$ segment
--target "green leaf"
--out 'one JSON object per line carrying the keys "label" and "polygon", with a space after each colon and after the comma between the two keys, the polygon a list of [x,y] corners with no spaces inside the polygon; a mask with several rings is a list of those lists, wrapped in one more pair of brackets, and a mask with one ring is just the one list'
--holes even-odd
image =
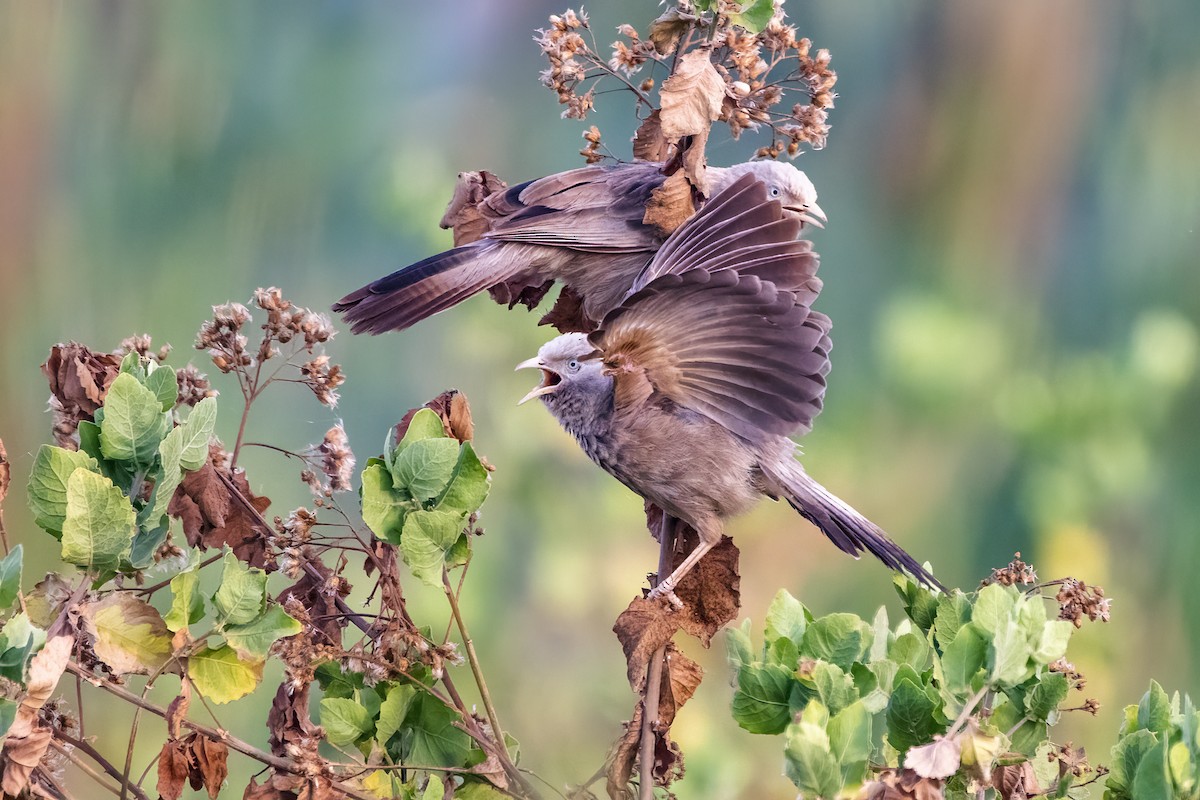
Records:
{"label": "green leaf", "polygon": [[22,544],[17,544],[12,549],[0,562],[0,609],[10,607],[20,592],[22,570],[23,548]]}
{"label": "green leaf", "polygon": [[1167,769],[1167,741],[1164,739],[1146,752],[1138,765],[1131,787],[1131,796],[1137,800],[1173,800],[1172,784]]}
{"label": "green leaf", "polygon": [[751,34],[758,34],[764,30],[774,14],[774,0],[745,0],[741,4],[739,11],[729,15],[730,23],[741,27]]}
{"label": "green leaf", "polygon": [[175,370],[169,366],[155,364],[151,362],[152,371],[148,372],[145,382],[145,387],[151,391],[158,400],[162,411],[169,411],[175,406],[178,399],[178,385]]}
{"label": "green leaf", "polygon": [[84,453],[48,445],[41,445],[35,457],[27,488],[29,506],[34,514],[36,524],[48,532],[60,538],[67,505],[66,491],[69,478],[78,468],[96,472],[99,468],[98,462]]}
{"label": "green leaf", "polygon": [[440,701],[425,692],[421,692],[412,701],[405,723],[412,733],[411,745],[405,761],[409,763],[450,767],[463,767],[472,750],[472,739],[454,724],[461,721],[459,715]]}
{"label": "green leaf", "polygon": [[913,633],[907,633],[897,637],[888,650],[888,657],[899,664],[907,664],[913,667],[916,671],[921,672],[926,668],[929,662],[930,650],[929,646],[924,638]]}
{"label": "green leaf", "polygon": [[144,386],[133,376],[127,373],[121,373],[110,386],[104,402],[105,413],[101,425],[100,443],[103,455],[109,459],[127,461],[146,466],[152,463],[160,442],[165,434],[168,421],[155,394]]}
{"label": "green leaf", "polygon": [[233,647],[240,657],[247,660],[264,659],[273,643],[279,639],[297,635],[303,630],[301,624],[285,612],[281,606],[272,604],[261,617],[246,624],[226,626],[222,632],[228,644]]}
{"label": "green leaf", "polygon": [[982,631],[995,635],[1006,626],[1008,622],[1013,620],[1017,590],[994,583],[979,590],[972,614],[972,620]]}
{"label": "green leaf", "polygon": [[[1029,665],[1029,646],[1025,637],[1018,624],[1009,618],[996,632],[989,649],[989,672],[992,683],[1013,685],[1021,683],[1029,677],[1032,671]],[[979,624],[978,614],[972,624]]]}
{"label": "green leaf", "polygon": [[1063,620],[1051,620],[1044,623],[1039,641],[1033,654],[1034,659],[1041,664],[1049,664],[1065,656],[1070,638],[1074,630],[1073,623]]}
{"label": "green leaf", "polygon": [[1170,726],[1171,712],[1169,700],[1165,691],[1157,681],[1151,680],[1149,689],[1139,702],[1137,720],[1139,728],[1161,734],[1166,732]]}
{"label": "green leaf", "polygon": [[843,783],[847,785],[858,784],[864,780],[872,748],[872,719],[862,701],[856,701],[831,717],[826,727],[831,751],[841,767]]}
{"label": "green leaf", "polygon": [[803,639],[807,625],[806,611],[803,605],[785,589],[779,589],[767,610],[765,624],[765,638],[769,642],[782,637],[786,637],[799,647]]}
{"label": "green leaf", "polygon": [[430,772],[426,786],[421,796],[420,800],[442,800],[445,792],[445,787],[441,777]]}
{"label": "green leaf", "polygon": [[797,645],[787,638],[782,637],[774,640],[766,650],[765,659],[768,663],[778,664],[792,670],[796,668],[799,662],[799,655]]}
{"label": "green leaf", "polygon": [[824,727],[809,721],[810,715],[807,708],[800,722],[788,726],[785,742],[785,774],[805,796],[835,799],[842,789],[842,779],[840,765],[831,750],[830,739]]}
{"label": "green leaf", "polygon": [[1189,747],[1184,741],[1179,741],[1170,745],[1167,756],[1168,767],[1172,781],[1179,793],[1185,795],[1196,788],[1196,770]]}
{"label": "green leaf", "polygon": [[439,495],[449,482],[459,458],[459,444],[456,440],[444,438],[431,438],[413,442],[398,453],[391,471],[394,486],[406,489],[413,497],[423,501],[431,500]]}
{"label": "green leaf", "polygon": [[459,512],[465,515],[475,512],[482,505],[488,494],[490,487],[489,474],[469,441],[462,444],[455,467],[447,485],[438,498],[435,507],[440,509]]}
{"label": "green leaf", "polygon": [[4,736],[12,726],[19,706],[17,702],[6,698],[0,697],[0,737]]}
{"label": "green leaf", "polygon": [[1066,676],[1060,673],[1048,673],[1027,693],[1025,703],[1027,714],[1039,720],[1047,720],[1052,713],[1056,711],[1060,703],[1067,698],[1070,686]]}
{"label": "green leaf", "polygon": [[39,645],[38,638],[45,639],[36,635],[37,629],[32,626],[27,615],[23,613],[18,613],[8,620],[0,631],[0,676],[20,684],[24,684],[26,667],[32,650]]}
{"label": "green leaf", "polygon": [[1010,734],[1012,751],[1032,758],[1040,745],[1047,739],[1048,733],[1047,724],[1042,721],[1025,719],[1024,712],[1011,702],[1005,702],[995,706],[991,719],[992,724],[1002,732],[1014,731]]}
{"label": "green leaf", "polygon": [[726,636],[727,656],[730,667],[736,670],[748,665],[753,661],[753,653],[749,630],[749,620],[746,620],[740,628],[726,628]]}
{"label": "green leaf", "polygon": [[184,434],[182,427],[175,427],[164,437],[159,447],[160,474],[156,476],[155,484],[149,501],[138,515],[138,523],[143,526],[156,525],[167,512],[169,504],[182,479],[181,458]]}
{"label": "green leaf", "polygon": [[931,742],[934,734],[941,732],[941,728],[934,718],[935,704],[929,697],[922,686],[916,683],[906,675],[898,675],[886,711],[887,735],[888,742],[898,751],[903,752],[911,747]]}
{"label": "green leaf", "polygon": [[956,589],[952,595],[943,596],[938,599],[937,611],[934,624],[934,632],[938,643],[943,650],[952,643],[960,629],[972,618],[972,607],[969,599],[961,591]]}
{"label": "green leaf", "polygon": [[353,697],[355,692],[363,688],[363,674],[356,672],[344,673],[337,661],[328,661],[319,665],[315,671],[315,677],[327,697]]}
{"label": "green leaf", "polygon": [[[463,528],[463,518],[459,514],[436,510],[411,512],[405,519],[400,547],[405,562],[416,577],[431,586],[438,587],[442,586],[442,572],[446,555],[456,542]],[[420,446],[420,441],[412,447]]]}
{"label": "green leaf", "polygon": [[362,514],[364,522],[376,536],[393,544],[399,544],[406,514],[412,503],[411,497],[406,491],[394,489],[391,474],[382,465],[372,464],[362,471]]}
{"label": "green leaf", "polygon": [[813,669],[812,681],[816,688],[818,696],[831,715],[835,715],[858,699],[858,693],[852,677],[836,665],[826,662],[818,661]]}
{"label": "green leaf", "polygon": [[227,645],[215,649],[205,648],[188,657],[188,675],[195,686],[205,697],[219,704],[239,699],[253,691],[262,679],[263,661],[248,662],[240,659],[235,650]]}
{"label": "green leaf", "polygon": [[373,732],[373,722],[368,710],[355,700],[343,698],[323,698],[320,703],[319,717],[321,726],[325,728],[327,738],[330,743],[339,746],[353,743]]}
{"label": "green leaf", "polygon": [[938,596],[934,594],[928,589],[904,575],[897,575],[894,579],[894,584],[903,602],[905,611],[910,620],[924,632],[928,632],[934,623],[938,605]]}
{"label": "green leaf", "polygon": [[794,682],[792,671],[778,664],[752,664],[738,671],[737,688],[733,696],[732,709],[734,720],[743,728],[751,733],[778,734],[785,730],[791,718],[789,699]]}
{"label": "green leaf", "polygon": [[419,691],[414,687],[409,685],[392,685],[380,706],[377,720],[375,724],[375,737],[381,746],[386,747],[392,736],[400,730],[413,700]]}
{"label": "green leaf", "polygon": [[958,630],[953,640],[945,649],[941,659],[942,670],[949,690],[961,694],[972,688],[972,680],[983,666],[988,654],[988,643],[978,627],[973,623],[969,623]]}
{"label": "green leaf", "polygon": [[844,613],[833,613],[814,620],[805,630],[800,649],[802,655],[815,659],[829,661],[847,670],[866,653],[871,644],[872,631],[867,623],[854,614]]}
{"label": "green leaf", "polygon": [[127,498],[108,478],[85,469],[77,469],[68,479],[66,513],[62,527],[62,560],[88,569],[101,571],[119,569],[122,559],[129,555],[133,538],[136,532],[134,511]]}
{"label": "green leaf", "polygon": [[[403,438],[395,447],[393,455],[397,455],[415,442],[433,438],[446,438],[445,428],[438,414],[427,408],[422,408],[413,415]],[[385,454],[389,448],[390,442],[395,438],[389,433],[389,441],[385,447]],[[394,457],[386,460],[390,467],[394,463]]]}
{"label": "green leaf", "polygon": [[183,429],[183,434],[180,463],[185,471],[194,471],[202,468],[209,458],[209,444],[214,432],[217,413],[217,402],[215,397],[205,397],[193,408],[185,422],[179,427]]}
{"label": "green leaf", "polygon": [[115,675],[150,674],[162,666],[173,651],[171,635],[158,611],[152,606],[128,593],[113,593],[96,602],[84,604],[80,613],[85,628],[91,637],[95,655],[108,666]]}
{"label": "green leaf", "polygon": [[250,567],[236,557],[232,551],[227,551],[224,556],[221,583],[212,599],[217,613],[216,625],[221,626],[246,624],[258,618],[265,608],[267,575],[263,569]]}
{"label": "green leaf", "polygon": [[170,587],[173,595],[172,604],[163,620],[170,631],[176,632],[202,619],[205,613],[205,602],[198,590],[200,580],[199,575],[193,568],[175,575],[171,580]]}
{"label": "green leaf", "polygon": [[1149,751],[1157,746],[1158,741],[1156,736],[1148,730],[1138,730],[1130,734],[1121,737],[1116,745],[1112,748],[1106,787],[1108,791],[1119,797],[1129,797],[1138,768],[1142,760]]}

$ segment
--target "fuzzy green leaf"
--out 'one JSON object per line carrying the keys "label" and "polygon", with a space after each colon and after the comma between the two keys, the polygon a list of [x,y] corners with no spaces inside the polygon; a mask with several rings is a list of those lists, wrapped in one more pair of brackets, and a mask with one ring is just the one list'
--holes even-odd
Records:
{"label": "fuzzy green leaf", "polygon": [[355,700],[343,698],[323,698],[320,703],[319,717],[321,726],[325,728],[327,740],[332,744],[340,746],[353,743],[373,732],[373,722],[368,710]]}
{"label": "fuzzy green leaf", "polygon": [[22,573],[23,545],[18,543],[0,562],[0,609],[8,608],[14,601],[19,593]]}
{"label": "fuzzy green leaf", "polygon": [[972,679],[983,666],[988,654],[988,642],[974,623],[969,623],[958,630],[952,642],[945,648],[941,660],[942,668],[948,690],[963,694],[971,688]]}
{"label": "fuzzy green leaf", "polygon": [[427,501],[439,496],[449,483],[459,459],[459,443],[455,440],[444,438],[429,438],[414,442],[399,452],[392,466],[391,473],[394,486],[403,488],[420,501]]}
{"label": "fuzzy green leaf", "polygon": [[1146,752],[1138,765],[1131,787],[1131,796],[1137,800],[1173,800],[1177,796],[1173,793],[1171,780],[1168,772],[1167,755],[1168,742],[1164,739]]}
{"label": "fuzzy green leaf", "polygon": [[[1010,619],[1000,625],[993,638],[989,650],[989,672],[992,682],[1000,684],[1015,685],[1021,683],[1028,678],[1031,672],[1029,661],[1030,654],[1028,643],[1018,624]],[[977,615],[973,624],[980,623]]]}
{"label": "fuzzy green leaf", "polygon": [[178,397],[178,385],[175,370],[169,366],[165,365],[152,364],[153,371],[148,372],[145,382],[145,387],[151,391],[159,402],[162,411],[170,411],[176,404]]}
{"label": "fuzzy green leaf", "polygon": [[66,515],[67,500],[66,495],[68,479],[79,468],[98,473],[99,467],[97,460],[80,451],[70,451],[57,446],[42,445],[35,456],[27,488],[29,506],[34,514],[36,524],[57,538],[61,538],[62,525]]}
{"label": "fuzzy green leaf", "polygon": [[240,659],[235,650],[227,645],[215,649],[205,648],[188,657],[188,675],[199,692],[211,701],[222,704],[239,699],[252,692],[261,680],[264,661],[251,662]]}
{"label": "fuzzy green leaf", "polygon": [[858,699],[858,693],[852,677],[839,667],[831,663],[818,661],[813,669],[812,680],[822,704],[826,707],[831,715],[835,715]]}
{"label": "fuzzy green leaf", "polygon": [[376,536],[393,544],[399,544],[406,514],[412,503],[411,496],[404,490],[394,489],[391,475],[383,465],[377,463],[368,465],[362,472],[362,514],[364,522]]}
{"label": "fuzzy green leaf", "polygon": [[[433,438],[446,438],[444,425],[437,413],[427,408],[422,408],[413,415],[403,438],[395,447],[393,455],[397,455],[415,442]],[[389,465],[394,463],[394,458],[388,460]],[[389,431],[389,440],[393,439]]]}
{"label": "fuzzy green leaf", "polygon": [[738,671],[737,686],[732,703],[733,718],[740,726],[751,733],[776,734],[783,732],[791,718],[789,700],[795,680],[790,670],[778,664],[752,664]]}
{"label": "fuzzy green leaf", "polygon": [[420,692],[413,700],[405,720],[406,726],[413,734],[405,762],[417,764],[451,767],[463,767],[471,754],[472,739],[454,724],[461,721],[459,715],[440,701],[426,693]]}
{"label": "fuzzy green leaf", "polygon": [[62,560],[88,569],[100,571],[119,569],[123,558],[129,555],[133,538],[136,532],[134,511],[127,498],[108,478],[85,469],[77,469],[68,479],[66,513],[62,528]]}
{"label": "fuzzy green leaf", "polygon": [[439,509],[457,512],[466,515],[477,511],[486,498],[490,489],[489,473],[479,458],[470,442],[464,442],[461,447],[454,469],[447,485],[438,498],[435,507]]}
{"label": "fuzzy green leaf", "polygon": [[122,373],[111,384],[105,399],[100,438],[101,450],[105,458],[132,462],[145,466],[152,463],[160,442],[166,433],[167,419],[154,392],[142,385],[133,375]]}
{"label": "fuzzy green leaf", "polygon": [[411,512],[405,519],[400,547],[405,562],[416,577],[431,586],[437,587],[442,585],[442,572],[447,553],[453,548],[462,530],[463,518],[459,514],[436,510]]}
{"label": "fuzzy green leaf", "polygon": [[815,710],[811,703],[803,714],[800,722],[788,726],[785,744],[785,773],[806,797],[836,798],[842,789],[842,777],[838,759],[832,754],[830,739],[824,727],[810,721],[809,709]]}
{"label": "fuzzy green leaf", "polygon": [[1047,673],[1027,694],[1025,700],[1026,711],[1031,716],[1039,720],[1047,720],[1050,716],[1067,697],[1070,687],[1067,677],[1060,673]]}
{"label": "fuzzy green leaf", "polygon": [[392,685],[380,706],[377,720],[375,724],[375,737],[380,745],[386,747],[391,737],[401,729],[410,706],[418,691],[415,687],[408,685]]}
{"label": "fuzzy green leaf", "polygon": [[215,397],[205,397],[193,408],[185,422],[179,427],[183,429],[183,435],[180,459],[181,467],[187,471],[194,471],[202,468],[209,458],[209,444],[214,432],[217,413],[217,402]]}
{"label": "fuzzy green leaf", "polygon": [[257,619],[264,611],[266,600],[266,588],[267,576],[264,570],[248,566],[237,558],[232,551],[227,551],[224,556],[221,583],[212,600],[217,613],[216,624],[220,626],[235,625],[243,625]]}
{"label": "fuzzy green leaf", "polygon": [[182,427],[176,427],[170,431],[160,444],[159,449],[160,472],[155,479],[155,484],[150,500],[138,515],[139,524],[145,527],[157,524],[167,512],[169,504],[182,479],[181,458],[184,434]]}
{"label": "fuzzy green leaf", "polygon": [[80,615],[92,640],[95,655],[108,666],[115,675],[148,674],[160,668],[172,652],[172,637],[158,611],[152,606],[128,593],[113,593],[96,602],[83,604]]}
{"label": "fuzzy green leaf", "polygon": [[1170,702],[1165,691],[1157,681],[1151,680],[1149,689],[1139,702],[1137,720],[1139,728],[1149,730],[1155,733],[1161,734],[1166,732],[1170,726],[1171,716]]}
{"label": "fuzzy green leaf", "polygon": [[969,599],[959,590],[955,590],[953,595],[939,597],[934,625],[935,637],[942,650],[952,643],[960,629],[972,618],[972,607]]}
{"label": "fuzzy green leaf", "polygon": [[927,743],[942,729],[934,718],[935,705],[922,687],[906,676],[899,676],[896,681],[886,710],[887,738],[892,747],[902,752],[911,747]]}
{"label": "fuzzy green leaf", "polygon": [[164,618],[164,622],[171,631],[176,632],[202,619],[205,613],[205,602],[198,589],[200,580],[197,571],[189,570],[175,575],[171,580],[172,604]]}
{"label": "fuzzy green leaf", "polygon": [[785,589],[779,589],[767,610],[765,624],[765,638],[769,642],[784,636],[799,647],[803,639],[807,625],[807,616],[805,607]]}
{"label": "fuzzy green leaf", "polygon": [[972,614],[972,619],[982,631],[995,635],[1006,626],[1008,622],[1013,620],[1017,593],[1015,589],[992,583],[980,590],[977,597]]}
{"label": "fuzzy green leaf", "polygon": [[844,783],[850,785],[859,783],[864,779],[872,747],[872,716],[865,707],[862,701],[856,701],[831,717],[826,727],[829,738],[831,751],[839,763]]}
{"label": "fuzzy green leaf", "polygon": [[279,639],[297,635],[303,630],[301,624],[285,612],[281,606],[272,604],[262,616],[246,624],[226,626],[222,632],[229,645],[235,649],[241,658],[248,660],[264,659],[273,643]]}
{"label": "fuzzy green leaf", "polygon": [[17,702],[6,698],[0,697],[0,737],[4,736],[12,726],[19,706]]}
{"label": "fuzzy green leaf", "polygon": [[864,656],[871,644],[872,632],[870,627],[856,615],[847,613],[833,613],[817,619],[808,625],[804,633],[800,649],[801,654],[810,658],[832,662],[845,670],[849,670],[852,664]]}
{"label": "fuzzy green leaf", "polygon": [[740,10],[729,15],[730,23],[744,28],[748,33],[755,34],[762,32],[770,21],[775,11],[774,0],[744,0],[740,6]]}

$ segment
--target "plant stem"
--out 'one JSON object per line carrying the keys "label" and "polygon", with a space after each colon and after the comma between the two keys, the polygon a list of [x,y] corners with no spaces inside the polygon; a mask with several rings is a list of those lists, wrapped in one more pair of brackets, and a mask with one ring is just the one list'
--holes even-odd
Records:
{"label": "plant stem", "polygon": [[[642,720],[639,744],[639,800],[652,800],[654,784],[653,772],[655,733],[658,717],[663,668],[666,648],[665,644],[654,652],[648,666],[642,709]],[[678,529],[677,521],[664,512],[659,527],[659,561],[654,583],[670,573],[672,556]]]}
{"label": "plant stem", "polygon": [[[55,737],[87,755],[110,776],[116,780],[120,788],[113,793],[123,794],[126,788],[132,791],[139,800],[149,800],[144,792],[138,787],[129,784],[118,769],[94,748],[90,743],[83,739],[75,739],[64,733],[57,731]],[[84,764],[78,764],[84,771],[88,771]],[[98,776],[94,776],[103,785]]]}
{"label": "plant stem", "polygon": [[457,598],[449,579],[449,573],[444,566],[442,574],[444,590],[452,611],[455,622],[462,637],[468,660],[491,726],[494,738],[500,748],[506,749],[505,738],[493,703],[472,641],[461,613]]}

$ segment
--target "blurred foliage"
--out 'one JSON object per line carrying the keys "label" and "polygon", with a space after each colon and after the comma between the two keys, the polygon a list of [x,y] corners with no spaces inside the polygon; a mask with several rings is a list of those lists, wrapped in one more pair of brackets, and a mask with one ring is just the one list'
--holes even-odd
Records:
{"label": "blurred foliage", "polygon": [[[968,586],[1019,548],[1050,574],[1074,573],[1105,586],[1117,612],[1111,627],[1079,633],[1073,651],[1104,707],[1094,731],[1120,727],[1120,699],[1138,695],[1152,675],[1170,686],[1200,687],[1200,594],[1192,589],[1200,551],[1200,381],[1197,377],[1200,267],[1200,104],[1200,7],[1183,0],[1143,4],[1015,1],[1001,4],[806,4],[788,8],[802,33],[833,52],[840,75],[828,149],[799,160],[816,184],[831,223],[815,242],[824,259],[822,309],[836,320],[834,366],[826,411],[805,443],[807,468],[954,583]],[[458,170],[489,168],[512,182],[578,165],[581,125],[565,122],[536,79],[542,59],[528,37],[560,3],[295,4],[6,4],[0,16],[0,431],[21,482],[51,425],[33,426],[47,395],[35,372],[54,342],[74,338],[98,345],[146,330],[186,351],[210,304],[247,299],[255,286],[282,285],[301,303],[319,308],[370,279],[450,245],[436,225]],[[595,469],[547,416],[512,408],[528,386],[509,371],[549,336],[527,316],[477,299],[406,334],[331,343],[350,380],[339,412],[363,458],[401,412],[453,384],[473,397],[482,453],[499,466],[479,546],[490,550],[463,601],[506,722],[560,783],[590,774],[628,707],[620,650],[606,632],[656,558],[636,498]],[[889,597],[888,576],[875,565],[845,559],[788,510],[765,504],[733,529],[743,553],[743,608],[759,615],[780,585],[833,608],[867,613]],[[732,694],[710,680],[675,728],[690,757],[686,791],[692,796],[790,797],[773,742],[740,734],[726,711]],[[281,397],[263,402],[262,437],[275,442],[309,420],[322,432],[330,424]],[[651,17],[657,5],[627,0],[591,10],[600,41],[621,21]],[[611,148],[633,131],[626,104],[600,99],[595,118]],[[740,161],[762,143],[710,143],[713,163]],[[1112,737],[1070,730],[1064,732],[1102,761]],[[263,452],[246,457],[250,475],[294,468]],[[18,537],[40,535],[14,504],[7,525]],[[51,566],[52,553],[27,552],[26,576]],[[725,670],[719,654],[697,653],[710,672]],[[112,708],[112,726],[128,725],[126,711]],[[217,432],[230,442],[237,432],[223,419]]]}

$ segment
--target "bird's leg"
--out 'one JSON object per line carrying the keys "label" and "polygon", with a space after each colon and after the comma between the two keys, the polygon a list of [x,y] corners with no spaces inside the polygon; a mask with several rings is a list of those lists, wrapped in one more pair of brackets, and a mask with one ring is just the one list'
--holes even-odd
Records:
{"label": "bird's leg", "polygon": [[696,546],[675,569],[666,578],[660,579],[657,585],[650,592],[650,598],[664,597],[671,601],[674,606],[678,607],[682,605],[675,596],[674,591],[684,576],[691,571],[707,553],[720,542],[722,531],[720,523],[708,520],[702,520],[694,525],[699,535],[700,539]]}

